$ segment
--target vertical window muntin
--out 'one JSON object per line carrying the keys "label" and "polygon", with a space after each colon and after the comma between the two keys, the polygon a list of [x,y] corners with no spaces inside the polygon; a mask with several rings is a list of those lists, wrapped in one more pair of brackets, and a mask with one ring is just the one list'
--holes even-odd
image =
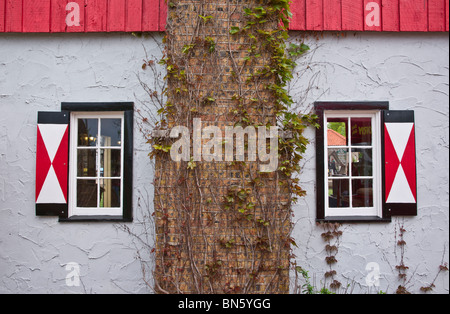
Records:
{"label": "vertical window muntin", "polygon": [[[325,216],[375,216],[382,217],[382,211],[381,180],[382,176],[381,157],[381,148],[380,111],[345,111],[329,110],[324,112],[324,164],[325,210]],[[359,207],[353,206],[353,185],[355,180],[372,180],[372,206],[368,207]],[[371,145],[357,145],[352,143],[352,127],[351,120],[359,118],[370,118],[371,124]],[[352,173],[352,150],[372,150],[372,171],[371,175],[358,176]],[[349,205],[345,207],[330,207],[329,184],[329,180],[342,180],[340,183],[348,182],[348,201]],[[328,146],[328,120],[342,119],[347,121],[346,128],[346,132],[347,136],[345,145]],[[329,151],[335,149],[347,150],[346,155],[346,159],[348,163],[347,173],[340,177],[330,176]]]}
{"label": "vertical window muntin", "polygon": [[[124,112],[118,111],[113,112],[75,112],[71,113],[70,158],[69,181],[70,179],[69,203],[69,216],[97,216],[101,215],[110,216],[120,216],[123,212],[123,205],[124,157]],[[78,183],[84,181],[95,181],[96,206],[79,206],[78,189]],[[120,120],[120,139],[115,144],[104,145],[104,138],[102,122],[112,119]],[[104,162],[102,158],[106,152],[120,151],[120,159],[119,164],[120,170],[119,174],[105,176],[105,167],[101,167]],[[103,192],[103,205],[101,197],[102,196],[101,189],[108,180],[112,184],[112,180],[119,181],[119,196],[115,206],[105,206],[105,192]],[[79,153],[85,151],[93,151],[95,155],[95,176],[90,175],[84,175],[79,173],[80,167]],[[97,125],[96,134],[90,134],[86,140],[86,144],[80,144],[80,136],[79,120],[96,120]],[[114,193],[111,189],[109,193]],[[110,163],[109,168],[113,167]]]}

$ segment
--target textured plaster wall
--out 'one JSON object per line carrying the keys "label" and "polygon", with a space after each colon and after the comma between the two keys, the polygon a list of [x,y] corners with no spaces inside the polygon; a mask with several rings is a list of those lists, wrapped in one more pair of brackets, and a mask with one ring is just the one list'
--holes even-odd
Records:
{"label": "textured plaster wall", "polygon": [[[56,217],[36,217],[34,211],[34,184],[37,111],[59,111],[61,101],[89,102],[134,101],[137,108],[143,108],[139,101],[145,99],[145,93],[140,85],[136,75],[142,72],[141,68],[146,50],[148,55],[160,55],[160,50],[153,39],[140,39],[128,34],[38,35],[22,35],[0,35],[0,239],[0,293],[141,293],[148,292],[142,279],[140,262],[136,258],[135,240],[112,223],[59,223]],[[147,202],[152,196],[152,169],[148,161],[148,149],[136,123],[135,127],[134,180],[134,214],[138,219],[133,223],[126,225],[136,232],[140,232],[138,203]],[[64,268],[72,261],[80,265],[80,286],[66,286],[66,276],[71,274]],[[158,43],[162,40],[159,35],[155,35]]]}
{"label": "textured plaster wall", "polygon": [[[137,109],[144,109],[140,101],[147,97],[137,78],[146,50],[148,55],[160,55],[161,36],[155,34],[155,39],[139,39],[127,34],[0,35],[0,293],[140,293],[151,292],[143,283],[140,263],[136,258],[136,249],[143,246],[112,223],[59,223],[55,217],[36,217],[34,213],[34,184],[37,111],[58,111],[62,101],[135,101]],[[299,79],[292,82],[291,93],[305,111],[317,100],[389,100],[392,109],[412,109],[416,111],[419,217],[404,219],[407,240],[405,262],[410,268],[410,291],[419,293],[419,288],[433,280],[443,257],[448,262],[449,238],[449,137],[449,91],[448,34],[365,34],[343,38],[327,35],[318,41],[307,39],[313,49],[298,67]],[[381,278],[379,290],[394,292],[398,284],[395,269],[399,256],[394,230],[401,218],[387,224],[344,224],[337,266],[338,278],[343,284],[350,282],[354,292],[368,292],[365,282],[367,262],[375,262],[380,265]],[[295,251],[297,263],[307,269],[319,287],[328,268],[324,260],[326,256],[320,228],[315,225],[315,152],[312,143],[305,159],[302,182],[309,195],[295,206],[295,223],[294,236],[299,247]],[[147,159],[148,149],[136,123],[135,130],[134,180],[134,223],[125,224],[136,233],[142,233],[147,226],[141,224],[141,208],[151,208],[153,193],[152,184],[153,170]],[[69,273],[64,266],[73,261],[80,265],[81,286],[66,286],[66,277]],[[449,286],[448,273],[438,277],[435,291],[448,293]],[[314,141],[314,130],[308,130],[309,137]]]}
{"label": "textured plaster wall", "polygon": [[[400,250],[397,244],[396,228],[402,223],[407,231],[405,235],[406,246],[405,265],[409,267],[407,288],[414,293],[419,293],[421,287],[430,283],[436,275],[442,260],[449,262],[449,47],[448,34],[387,34],[366,33],[357,35],[349,34],[343,39],[330,34],[319,40],[306,39],[312,50],[301,62],[298,68],[299,77],[292,87],[291,93],[300,103],[302,107],[310,108],[315,101],[389,101],[391,110],[414,110],[416,123],[418,202],[418,216],[411,218],[397,217],[391,223],[371,224],[344,224],[339,252],[336,257],[338,262],[334,268],[338,274],[337,278],[345,287],[349,282],[351,291],[363,293],[379,290],[390,293],[394,293],[399,284],[395,267],[400,261]],[[309,195],[295,206],[295,223],[294,236],[300,248],[295,250],[297,263],[307,269],[318,287],[323,286],[324,274],[329,269],[325,261],[325,243],[321,237],[323,229],[315,225],[315,163],[314,130],[309,130],[309,137],[312,141],[305,159],[301,180]],[[376,262],[380,268],[380,287],[368,289],[365,278],[371,272],[366,270],[366,264]],[[449,277],[447,273],[440,275],[436,282],[435,292],[448,293]]]}

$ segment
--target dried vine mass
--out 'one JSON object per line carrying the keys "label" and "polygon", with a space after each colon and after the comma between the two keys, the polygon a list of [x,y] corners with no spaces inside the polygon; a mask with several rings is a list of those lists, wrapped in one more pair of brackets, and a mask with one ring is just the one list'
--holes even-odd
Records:
{"label": "dried vine mass", "polygon": [[165,96],[168,100],[159,110],[160,119],[156,124],[156,129],[165,130],[184,125],[193,134],[193,119],[202,119],[202,127],[213,125],[223,130],[227,126],[279,126],[280,130],[290,133],[289,138],[280,138],[278,142],[279,167],[277,171],[265,173],[259,171],[260,161],[231,162],[221,161],[173,161],[168,153],[174,140],[166,137],[153,137],[150,142],[154,148],[151,155],[155,160],[155,192],[156,264],[154,272],[155,290],[161,293],[288,293],[291,246],[296,244],[291,237],[291,204],[306,193],[299,187],[295,174],[300,170],[298,165],[308,141],[302,134],[308,123],[314,122],[314,117],[292,113],[288,110],[293,102],[285,88],[295,66],[294,59],[309,49],[306,45],[285,45],[288,34],[285,25],[290,14],[288,0],[259,1],[255,0],[225,1],[177,0],[169,3],[164,56],[161,62],[167,69]]}

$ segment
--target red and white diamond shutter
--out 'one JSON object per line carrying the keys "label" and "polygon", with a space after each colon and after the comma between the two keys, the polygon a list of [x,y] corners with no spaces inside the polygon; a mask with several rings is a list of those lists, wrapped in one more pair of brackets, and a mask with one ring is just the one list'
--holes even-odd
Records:
{"label": "red and white diamond shutter", "polygon": [[36,159],[36,215],[49,216],[62,216],[67,213],[68,201],[68,168],[69,134],[69,112],[38,112]]}
{"label": "red and white diamond shutter", "polygon": [[385,213],[391,216],[399,215],[412,216],[417,215],[417,197],[416,164],[415,134],[414,111],[384,111],[384,176],[384,205]]}

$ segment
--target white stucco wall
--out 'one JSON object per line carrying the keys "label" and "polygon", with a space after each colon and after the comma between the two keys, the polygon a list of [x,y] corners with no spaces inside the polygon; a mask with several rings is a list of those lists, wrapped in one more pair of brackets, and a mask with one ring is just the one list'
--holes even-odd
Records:
{"label": "white stucco wall", "polygon": [[[291,94],[300,101],[302,108],[310,108],[315,101],[389,101],[391,110],[415,110],[416,133],[418,200],[418,216],[413,218],[395,217],[391,223],[371,224],[344,224],[341,229],[343,233],[337,258],[338,262],[333,268],[339,274],[335,277],[345,286],[350,283],[349,291],[364,293],[381,290],[392,294],[401,283],[395,266],[400,264],[400,248],[397,244],[399,223],[405,226],[405,265],[409,267],[407,288],[413,293],[420,293],[420,287],[428,285],[435,277],[443,260],[449,262],[449,47],[448,34],[385,33],[381,34],[374,33],[354,34],[350,33],[344,38],[329,34],[320,40],[306,39],[312,50],[300,63],[297,71],[300,76],[292,87]],[[293,234],[300,248],[295,250],[297,263],[314,275],[316,286],[323,287],[324,273],[330,269],[325,261],[325,243],[321,236],[323,229],[315,225],[315,163],[314,130],[309,130],[308,136],[312,142],[305,158],[301,180],[309,195],[295,206],[295,228]],[[380,287],[368,289],[365,278],[371,272],[366,270],[366,264],[376,262],[380,268]],[[448,293],[449,285],[449,272],[440,275],[435,283],[435,292]],[[300,38],[299,33],[292,38]]]}
{"label": "white stucco wall", "polygon": [[[137,108],[142,107],[138,101],[147,99],[136,75],[142,72],[141,67],[146,54],[160,56],[160,51],[152,39],[139,39],[128,34],[38,35],[4,35],[0,36],[0,243],[0,293],[140,293],[149,292],[142,279],[140,262],[136,260],[136,251],[133,238],[117,228],[117,224],[107,223],[59,223],[57,217],[36,217],[34,206],[36,127],[37,111],[59,111],[62,101],[99,102],[134,101]],[[133,198],[135,222],[127,225],[138,233],[140,212],[137,206],[138,202],[148,202],[152,195],[152,170],[148,161],[148,147],[135,123],[134,140],[134,194]],[[79,263],[81,279],[80,286],[66,286],[66,276],[71,273],[64,268],[71,262]],[[156,39],[160,44],[162,37],[155,33]]]}
{"label": "white stucco wall", "polygon": [[[155,35],[156,40],[136,38],[127,34],[69,34],[63,35],[1,34],[0,40],[0,293],[140,293],[151,292],[142,280],[141,266],[136,257],[137,241],[111,223],[59,223],[55,217],[35,217],[34,199],[36,128],[37,111],[58,111],[62,101],[134,101],[138,109],[146,96],[136,77],[145,57],[144,46],[149,55],[159,55],[160,35]],[[298,69],[302,76],[292,84],[291,93],[300,102],[302,110],[309,109],[315,100],[341,101],[346,100],[389,100],[392,109],[412,109],[416,111],[419,217],[404,219],[407,243],[405,261],[412,279],[409,289],[414,292],[434,279],[446,248],[444,260],[448,262],[449,240],[449,137],[449,91],[448,34],[375,34],[365,33],[339,38],[329,34],[318,41],[306,39],[312,50],[302,61]],[[379,263],[381,273],[380,290],[392,293],[399,284],[395,269],[399,255],[395,237],[397,218],[388,224],[345,224],[336,266],[339,280],[345,284],[349,281],[354,292],[366,293],[365,280],[367,262]],[[324,231],[315,225],[315,151],[312,143],[305,159],[302,182],[309,195],[295,206],[295,223],[294,236],[299,247],[295,252],[297,263],[309,271],[318,287],[328,267],[325,262],[325,244],[320,235]],[[152,204],[152,168],[148,161],[148,149],[136,124],[135,130],[134,183],[134,222],[126,225],[136,232],[141,232],[139,204]],[[71,262],[80,264],[81,286],[67,286],[65,265]],[[449,285],[448,274],[442,274],[436,282],[435,292],[448,293]],[[310,129],[307,135],[314,141],[314,131]]]}

